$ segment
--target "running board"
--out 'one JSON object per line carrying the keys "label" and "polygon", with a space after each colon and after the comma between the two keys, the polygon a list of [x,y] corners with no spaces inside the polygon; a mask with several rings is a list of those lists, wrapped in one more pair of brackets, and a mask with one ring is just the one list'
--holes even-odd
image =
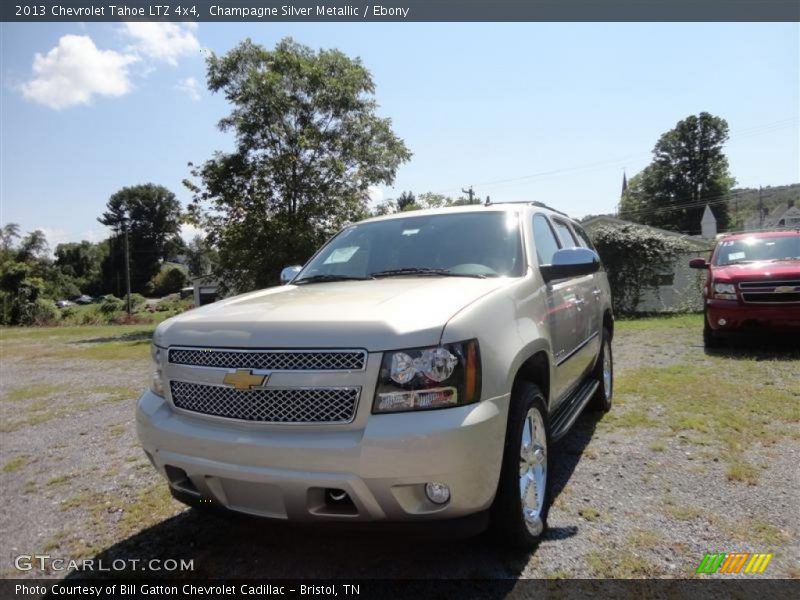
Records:
{"label": "running board", "polygon": [[591,379],[581,385],[581,387],[563,402],[561,404],[553,415],[551,423],[551,440],[555,442],[561,438],[567,433],[598,388],[600,384],[597,380]]}

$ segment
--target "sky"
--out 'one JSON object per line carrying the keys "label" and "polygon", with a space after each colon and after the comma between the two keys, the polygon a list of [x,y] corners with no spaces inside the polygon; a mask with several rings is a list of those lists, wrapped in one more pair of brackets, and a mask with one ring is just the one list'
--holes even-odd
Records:
{"label": "sky", "polygon": [[249,24],[1,23],[0,34],[0,223],[17,222],[23,232],[44,229],[50,243],[103,239],[108,233],[97,221],[110,195],[122,187],[149,182],[165,185],[186,205],[191,197],[181,182],[190,175],[187,163],[205,161],[214,151],[231,149],[232,138],[218,130],[216,122],[230,111],[225,99],[206,90],[204,59],[208,52],[224,53],[246,37],[270,48],[286,35],[314,48],[336,48],[361,59],[374,77],[380,116],[392,118],[393,128],[414,154],[411,161],[401,166],[393,186],[373,189],[373,200],[396,197],[405,190],[457,195],[471,185],[479,196],[497,201],[539,200],[577,217],[614,211],[624,171],[629,178],[648,164],[656,139],[686,116],[706,111],[728,120],[731,137],[725,149],[738,186],[780,185],[800,182],[800,26],[796,23],[671,24],[409,23],[255,23]]}

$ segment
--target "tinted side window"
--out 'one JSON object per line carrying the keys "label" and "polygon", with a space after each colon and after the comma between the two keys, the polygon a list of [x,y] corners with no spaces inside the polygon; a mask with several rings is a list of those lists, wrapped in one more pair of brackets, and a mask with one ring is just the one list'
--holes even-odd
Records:
{"label": "tinted side window", "polygon": [[568,225],[564,222],[554,218],[553,222],[560,237],[562,243],[562,247],[567,248],[571,248],[578,247],[578,243]]}
{"label": "tinted side window", "polygon": [[574,231],[578,236],[580,245],[586,248],[590,249],[595,250],[590,238],[583,228],[573,224]]}
{"label": "tinted side window", "polygon": [[551,264],[554,253],[560,248],[552,228],[544,215],[538,214],[534,216],[533,225],[534,242],[540,264]]}

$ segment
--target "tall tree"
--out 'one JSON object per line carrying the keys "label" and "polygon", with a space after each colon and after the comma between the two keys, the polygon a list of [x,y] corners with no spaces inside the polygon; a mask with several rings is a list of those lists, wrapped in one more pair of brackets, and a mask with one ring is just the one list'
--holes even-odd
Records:
{"label": "tall tree", "polygon": [[217,262],[218,258],[215,250],[209,246],[206,240],[201,235],[197,235],[186,245],[186,265],[191,276],[196,277],[202,276],[211,273]]}
{"label": "tall tree", "polygon": [[208,234],[208,242],[219,250],[219,275],[225,288],[243,291],[276,283],[282,266],[304,262],[329,235],[347,223],[367,215],[368,187],[377,184],[392,184],[398,166],[411,157],[404,143],[393,134],[390,120],[378,117],[372,77],[358,59],[351,59],[338,50],[314,50],[285,38],[272,51],[246,40],[223,56],[210,55],[207,62],[209,90],[223,93],[232,106],[231,113],[219,122],[220,129],[235,133],[236,147],[232,153],[219,152],[191,172],[201,183],[185,182],[195,195],[190,209],[193,218]]}
{"label": "tall tree", "polygon": [[16,260],[19,262],[24,262],[29,263],[45,259],[49,248],[45,233],[41,230],[35,230],[23,237],[18,248]]}
{"label": "tall tree", "polygon": [[20,237],[20,226],[16,223],[8,223],[0,229],[0,251],[9,252],[13,248],[16,242]]}
{"label": "tall tree", "polygon": [[727,200],[735,181],[729,172],[728,161],[722,148],[728,137],[728,123],[723,119],[702,111],[699,115],[692,115],[677,123],[676,127],[662,135],[653,149],[653,160],[643,171],[631,179],[622,197],[620,214],[622,218],[663,228],[693,234],[700,233],[702,216],[706,203],[710,205],[715,215],[720,230],[726,230],[728,223],[728,211]]}
{"label": "tall tree", "polygon": [[127,224],[129,242],[131,286],[133,292],[142,292],[147,284],[160,269],[161,261],[171,257],[182,244],[179,234],[181,219],[181,206],[174,194],[163,186],[152,184],[146,184],[123,188],[111,196],[107,204],[107,210],[97,220],[112,229],[113,235],[110,245],[111,253],[103,263],[104,280],[118,296],[125,287],[120,287],[120,281],[124,282],[124,232]]}
{"label": "tall tree", "polygon": [[416,198],[412,192],[403,192],[398,198],[396,202],[397,207],[400,212],[404,211],[412,205],[416,204]]}

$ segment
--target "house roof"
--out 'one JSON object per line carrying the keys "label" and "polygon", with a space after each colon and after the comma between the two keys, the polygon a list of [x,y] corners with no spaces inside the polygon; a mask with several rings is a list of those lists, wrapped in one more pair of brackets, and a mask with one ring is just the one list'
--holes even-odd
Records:
{"label": "house roof", "polygon": [[660,234],[681,238],[689,244],[698,249],[710,249],[713,245],[713,241],[690,236],[677,232],[663,229],[605,215],[601,215],[589,219],[581,223],[584,229],[591,230],[603,225],[607,225],[619,227],[625,225],[631,225],[647,229]]}

